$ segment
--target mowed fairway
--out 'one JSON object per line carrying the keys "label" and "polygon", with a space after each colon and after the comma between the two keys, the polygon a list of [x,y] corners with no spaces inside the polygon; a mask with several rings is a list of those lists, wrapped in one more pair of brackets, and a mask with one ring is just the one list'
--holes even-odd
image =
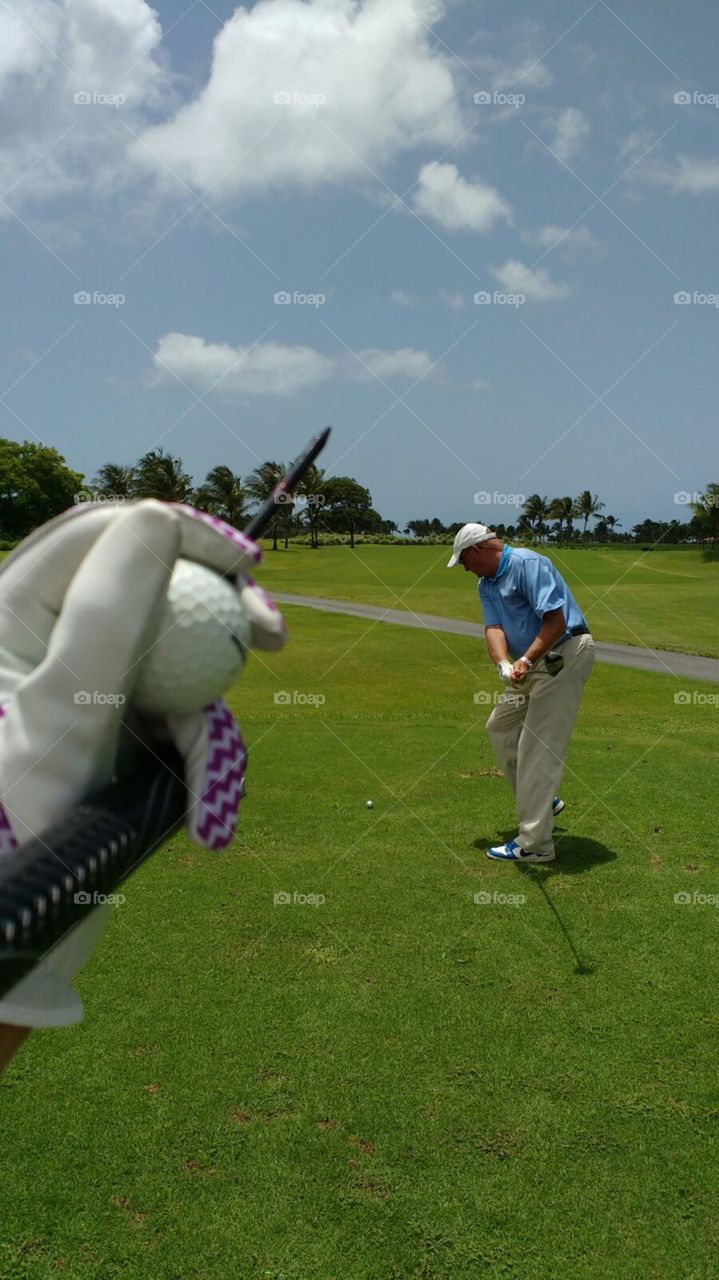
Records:
{"label": "mowed fairway", "polygon": [[[536,548],[555,562],[584,611],[594,635],[598,640],[719,657],[719,558],[708,560],[699,549],[643,551],[635,546],[594,549]],[[445,570],[451,548],[442,546],[416,546],[360,545],[353,551],[345,546],[316,549],[290,545],[289,550],[266,554],[262,580],[277,589],[478,621],[482,620],[474,588],[476,582],[459,569]]]}
{"label": "mowed fairway", "polygon": [[514,832],[507,784],[495,775],[476,693],[499,688],[479,644],[290,608],[291,645],[283,654],[254,657],[232,699],[250,743],[250,785],[237,842],[222,856],[201,852],[178,836],[136,875],[79,984],[89,1012],[81,1027],[33,1036],[0,1083],[0,1198],[3,1222],[0,1275],[19,1280],[196,1280],[448,1280],[624,1277],[695,1280],[715,1274],[719,1221],[716,965],[719,911],[700,897],[719,893],[715,809],[717,709],[713,687],[684,683],[694,700],[676,706],[672,678],[597,665],[570,749],[556,865],[522,870],[486,862],[486,842]]}

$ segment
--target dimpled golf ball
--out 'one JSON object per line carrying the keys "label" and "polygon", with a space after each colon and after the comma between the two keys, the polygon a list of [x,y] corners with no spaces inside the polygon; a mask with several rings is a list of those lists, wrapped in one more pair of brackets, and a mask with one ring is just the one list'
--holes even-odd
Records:
{"label": "dimpled golf ball", "polygon": [[366,808],[369,809],[373,809],[374,806],[373,801],[368,799],[366,802]]}
{"label": "dimpled golf ball", "polygon": [[157,714],[183,714],[199,710],[223,694],[242,672],[250,642],[250,625],[243,612],[239,595],[232,583],[212,570],[180,558],[175,565],[166,596],[159,610],[153,634],[154,641],[139,667],[137,681],[130,701],[140,710]]}

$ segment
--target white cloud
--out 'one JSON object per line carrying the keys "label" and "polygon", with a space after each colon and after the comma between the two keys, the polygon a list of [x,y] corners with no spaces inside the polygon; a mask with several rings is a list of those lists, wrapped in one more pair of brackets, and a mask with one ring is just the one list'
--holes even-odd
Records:
{"label": "white cloud", "polygon": [[413,294],[401,289],[391,291],[390,297],[391,301],[400,306],[407,307],[411,307],[415,305],[417,300]]}
{"label": "white cloud", "polygon": [[283,395],[292,394],[318,384],[333,375],[334,367],[332,359],[306,346],[287,346],[272,342],[260,343],[253,346],[233,347],[225,343],[210,343],[196,336],[173,332],[160,338],[153,362],[158,372],[173,374],[199,391],[206,392],[215,385],[220,393],[278,394]]}
{"label": "white cloud", "polygon": [[460,292],[447,290],[443,288],[438,291],[438,298],[451,309],[458,310],[465,308],[465,300],[464,295]]}
{"label": "white cloud", "polygon": [[[464,127],[456,99],[452,59],[432,42],[431,27],[443,14],[442,0],[262,0],[251,6],[237,7],[215,37],[210,75],[194,98],[179,107],[175,81],[160,50],[163,31],[149,0],[14,0],[15,11],[0,3],[0,117],[3,121],[3,148],[0,157],[0,190],[11,186],[13,207],[32,200],[81,193],[84,199],[106,196],[153,178],[153,204],[160,193],[186,197],[177,181],[212,190],[209,200],[235,200],[294,187],[315,190],[332,182],[367,180],[404,151],[454,143]],[[115,94],[125,101],[115,108],[102,98]],[[74,94],[88,94],[93,102],[75,103]]]}
{"label": "white cloud", "polygon": [[547,271],[541,267],[530,269],[520,261],[510,259],[498,268],[492,268],[492,274],[508,292],[523,294],[530,301],[556,301],[564,299],[569,296],[570,290],[568,284],[554,282]]}
{"label": "white cloud", "polygon": [[549,146],[558,158],[566,163],[576,155],[588,138],[590,130],[589,122],[583,112],[576,108],[570,107],[560,111],[553,122],[554,134]]}
{"label": "white cloud", "polygon": [[414,209],[422,216],[435,222],[449,230],[471,230],[477,232],[488,232],[499,218],[511,223],[512,208],[494,187],[478,182],[470,182],[461,177],[456,166],[449,163],[431,162],[421,168],[414,198]]}
{"label": "white cloud", "polygon": [[675,193],[685,193],[696,195],[719,190],[719,159],[703,159],[679,154],[674,163],[658,163],[645,169],[639,168],[638,176],[649,182],[666,186]]}
{"label": "white cloud", "polygon": [[420,378],[432,369],[433,361],[429,353],[409,348],[393,350],[375,348],[359,351],[356,358],[346,353],[336,356],[329,356],[305,345],[290,346],[272,342],[234,347],[226,343],[211,343],[198,336],[172,332],[160,338],[153,360],[159,378],[174,376],[198,391],[206,393],[215,388],[219,394],[290,395],[317,385],[331,378],[366,381],[374,375],[386,381],[396,377]]}
{"label": "white cloud", "polygon": [[[193,101],[183,106],[171,121],[146,130],[142,139],[156,159],[138,144],[135,155],[162,178],[164,165],[190,184],[213,189],[213,198],[237,198],[294,186],[311,190],[336,181],[366,177],[399,154],[423,144],[452,143],[463,129],[455,102],[451,60],[431,43],[430,25],[442,15],[439,0],[338,0],[260,0],[250,9],[238,8],[215,38],[212,66],[208,82]],[[276,102],[277,94],[290,98],[290,102]]]}
{"label": "white cloud", "polygon": [[[541,56],[548,43],[539,25],[529,20],[524,20],[516,31],[510,33],[512,46],[505,56],[483,52],[469,57],[470,64],[484,77],[484,87],[506,91],[524,91],[528,88],[543,89],[552,83],[552,75],[546,63]],[[470,49],[480,40],[486,47],[491,37],[487,31],[477,31],[469,42]]]}
{"label": "white cloud", "polygon": [[599,243],[591,234],[586,226],[581,226],[567,229],[555,224],[548,224],[533,232],[522,232],[522,240],[526,243],[532,244],[544,249],[554,248],[558,251],[574,252],[583,250],[594,251],[599,248]]}
{"label": "white cloud", "polygon": [[[134,128],[143,127],[147,106],[158,106],[170,93],[170,76],[151,55],[162,33],[155,11],[143,0],[25,0],[12,11],[4,4],[0,10],[0,115],[3,120],[3,146],[0,155],[0,182],[12,207],[29,201],[78,192],[104,192],[125,179],[128,134],[121,121]],[[96,95],[119,95],[125,100],[121,107],[111,106]],[[89,95],[94,101],[76,103],[75,94]]]}
{"label": "white cloud", "polygon": [[635,164],[645,152],[649,151],[656,139],[656,135],[645,129],[638,129],[633,131],[621,140],[618,149],[619,159],[630,166]]}
{"label": "white cloud", "polygon": [[[397,377],[420,378],[428,374],[433,366],[432,358],[427,352],[410,348],[404,348],[393,350],[370,348],[357,353],[362,364],[373,374],[385,381]],[[354,361],[354,368],[350,368],[350,374],[362,380],[362,367]]]}
{"label": "white cloud", "polygon": [[631,179],[635,182],[663,186],[678,194],[683,193],[697,195],[719,190],[719,159],[713,157],[703,158],[680,153],[672,159],[662,157],[659,147],[655,147],[656,137],[646,130],[637,130],[624,137],[619,148],[620,159],[631,167]]}

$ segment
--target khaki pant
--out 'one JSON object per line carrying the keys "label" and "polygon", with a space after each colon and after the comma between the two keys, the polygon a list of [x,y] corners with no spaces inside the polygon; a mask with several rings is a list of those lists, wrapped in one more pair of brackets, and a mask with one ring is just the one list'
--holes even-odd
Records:
{"label": "khaki pant", "polygon": [[595,652],[592,637],[585,634],[567,639],[559,648],[565,660],[564,667],[554,678],[547,673],[542,659],[521,685],[508,689],[489,717],[486,728],[497,760],[516,797],[519,822],[519,842],[525,850],[543,853],[553,850],[551,806],[564,770],[566,753],[584,686],[594,664]]}

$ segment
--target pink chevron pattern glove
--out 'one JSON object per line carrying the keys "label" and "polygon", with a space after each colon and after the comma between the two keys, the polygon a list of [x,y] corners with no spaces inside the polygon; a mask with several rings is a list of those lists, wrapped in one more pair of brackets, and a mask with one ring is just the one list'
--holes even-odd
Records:
{"label": "pink chevron pattern glove", "polygon": [[[0,856],[7,853],[11,852],[17,848],[17,841],[12,831],[11,825],[4,807],[0,801]],[[5,715],[6,711],[6,703],[0,704],[0,722]],[[0,725],[0,734],[3,728]]]}
{"label": "pink chevron pattern glove", "polygon": [[261,548],[255,541],[220,518],[210,513],[204,512],[185,504],[177,503],[169,503],[173,509],[208,526],[226,539],[256,565],[260,563],[262,556]]}
{"label": "pink chevron pattern glove", "polygon": [[234,834],[240,802],[244,793],[247,751],[238,726],[225,702],[219,698],[199,712],[183,716],[167,716],[167,723],[171,736],[185,763],[185,779],[190,803],[186,819],[188,834],[195,844],[215,851],[223,849],[229,844]]}

